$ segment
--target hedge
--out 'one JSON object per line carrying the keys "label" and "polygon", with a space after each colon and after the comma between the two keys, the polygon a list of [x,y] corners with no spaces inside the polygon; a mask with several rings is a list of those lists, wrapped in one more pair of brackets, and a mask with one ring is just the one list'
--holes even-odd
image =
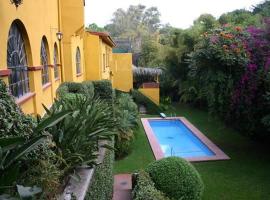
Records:
{"label": "hedge", "polygon": [[196,169],[187,161],[179,157],[167,157],[152,163],[147,166],[146,170],[155,184],[155,187],[159,190],[163,192],[169,197],[176,200],[201,200],[203,192],[204,185],[200,176]]}
{"label": "hedge", "polygon": [[94,86],[95,92],[95,96],[96,96],[102,99],[108,100],[108,102],[113,102],[114,96],[114,90],[113,92],[111,81],[107,80],[102,80],[98,81],[94,81],[92,82]]}
{"label": "hedge", "polygon": [[146,200],[144,199],[151,200],[169,200],[169,198],[165,196],[165,194],[155,188],[154,182],[151,179],[148,173],[142,170],[143,171],[140,171],[137,177],[136,184],[136,185],[133,190],[132,193],[133,200]]}
{"label": "hedge", "polygon": [[88,189],[88,192],[85,199],[88,200],[110,200],[112,199],[113,191],[113,170],[114,156],[114,152],[110,150],[107,149],[102,163],[95,168],[95,171],[90,185]]}
{"label": "hedge", "polygon": [[92,82],[90,81],[86,81],[82,83],[70,82],[65,82],[61,84],[58,88],[56,92],[58,97],[61,98],[63,98],[67,96],[67,95],[71,96],[77,94],[81,94],[91,98],[94,96],[94,87]]}

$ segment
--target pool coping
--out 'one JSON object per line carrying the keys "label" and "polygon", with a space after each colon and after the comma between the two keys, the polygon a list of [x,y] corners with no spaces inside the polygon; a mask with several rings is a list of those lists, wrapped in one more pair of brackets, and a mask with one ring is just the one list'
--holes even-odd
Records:
{"label": "pool coping", "polygon": [[185,159],[191,162],[213,161],[218,160],[227,160],[231,158],[225,154],[222,150],[209,139],[199,130],[190,122],[184,117],[166,117],[165,119],[161,118],[141,118],[141,121],[143,125],[146,134],[151,147],[151,148],[156,160],[159,160],[165,157],[160,145],[155,135],[154,134],[149,122],[149,120],[170,120],[174,119],[175,120],[179,120],[189,129],[193,132],[196,137],[212,151],[215,155],[211,156],[192,157],[186,158]]}

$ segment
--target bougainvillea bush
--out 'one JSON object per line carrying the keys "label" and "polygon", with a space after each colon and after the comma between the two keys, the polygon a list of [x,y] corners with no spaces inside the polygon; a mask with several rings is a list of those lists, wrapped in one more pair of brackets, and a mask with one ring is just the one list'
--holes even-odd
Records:
{"label": "bougainvillea bush", "polygon": [[194,93],[192,94],[194,95],[186,94],[199,103],[208,106],[211,113],[219,113],[224,116],[225,116],[230,104],[231,95],[234,87],[240,79],[242,73],[243,73],[248,62],[248,56],[246,53],[246,42],[242,42],[248,39],[248,34],[239,27],[224,26],[223,28],[216,29],[209,33],[205,33],[201,36],[201,40],[195,47],[195,51],[191,53],[190,68],[189,75],[193,88],[192,90],[186,90]]}
{"label": "bougainvillea bush", "polygon": [[182,98],[190,102],[199,102],[200,104],[207,105],[210,112],[217,114],[235,127],[245,133],[252,136],[258,136],[267,135],[270,130],[270,78],[269,74],[270,62],[270,20],[265,20],[263,27],[258,28],[254,27],[250,27],[244,30],[240,27],[235,27],[228,25],[222,27],[203,34],[199,43],[195,46],[195,50],[190,55],[189,83],[189,88]]}
{"label": "bougainvillea bush", "polygon": [[230,122],[234,124],[237,128],[250,135],[256,136],[260,135],[261,136],[269,133],[270,121],[270,116],[269,118],[270,111],[269,102],[270,80],[269,72],[270,62],[270,21],[266,19],[263,28],[250,27],[246,30],[249,35],[249,39],[246,43],[246,52],[248,56],[249,60],[238,84],[234,89],[232,96],[231,103]]}

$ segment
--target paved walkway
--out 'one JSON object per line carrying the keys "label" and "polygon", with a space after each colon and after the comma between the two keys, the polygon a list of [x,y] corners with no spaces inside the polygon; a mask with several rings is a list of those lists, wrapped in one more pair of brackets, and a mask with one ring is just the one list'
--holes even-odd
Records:
{"label": "paved walkway", "polygon": [[131,174],[119,174],[114,176],[114,185],[113,200],[131,200],[132,185],[131,180]]}

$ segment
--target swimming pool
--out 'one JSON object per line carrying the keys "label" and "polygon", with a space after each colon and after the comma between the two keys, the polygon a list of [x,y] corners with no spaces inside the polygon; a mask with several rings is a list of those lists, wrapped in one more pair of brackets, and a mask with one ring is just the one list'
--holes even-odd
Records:
{"label": "swimming pool", "polygon": [[158,118],[143,118],[141,119],[151,147],[156,159],[160,159],[164,157],[173,156],[178,156],[186,159],[190,161],[196,161],[219,160],[224,160],[230,158],[222,151],[212,142],[186,119],[183,117],[178,117],[176,118],[168,118],[164,119]]}

